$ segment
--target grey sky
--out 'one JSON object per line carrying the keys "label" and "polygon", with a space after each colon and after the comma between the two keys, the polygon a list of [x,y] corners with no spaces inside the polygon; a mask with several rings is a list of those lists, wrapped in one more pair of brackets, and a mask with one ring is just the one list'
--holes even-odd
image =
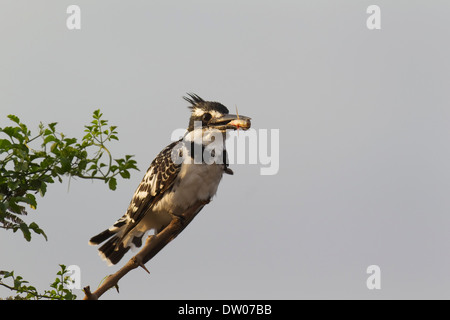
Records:
{"label": "grey sky", "polygon": [[[450,240],[450,90],[449,1],[128,1],[0,1],[0,125],[7,124],[6,115],[13,112],[33,129],[40,122],[59,122],[58,128],[69,135],[81,137],[84,124],[89,122],[93,110],[100,108],[110,123],[118,126],[120,142],[111,148],[116,155],[135,154],[141,171],[133,173],[130,180],[119,181],[118,191],[111,192],[101,182],[71,181],[68,193],[68,181],[50,187],[45,198],[39,199],[37,211],[29,213],[28,221],[35,221],[48,233],[48,242],[37,236],[28,244],[19,234],[0,232],[0,269],[13,270],[40,288],[46,288],[60,263],[80,265],[83,285],[97,286],[101,279],[119,267],[107,267],[87,240],[107,227],[123,214],[150,161],[170,142],[171,131],[188,125],[189,111],[181,97],[191,90],[205,99],[215,100],[252,118],[254,129],[280,129],[280,171],[275,176],[260,176],[260,165],[232,165],[236,175],[224,177],[216,197],[181,235],[147,264],[151,276],[138,269],[119,282],[121,294],[110,291],[102,297],[112,299],[179,299],[420,298],[449,298]],[[81,6],[81,30],[69,31],[66,27],[66,7],[73,3]],[[381,7],[381,30],[366,29],[367,7],[373,3]],[[366,268],[373,264],[380,265],[382,290],[368,290]],[[0,288],[0,297],[10,293]]]}

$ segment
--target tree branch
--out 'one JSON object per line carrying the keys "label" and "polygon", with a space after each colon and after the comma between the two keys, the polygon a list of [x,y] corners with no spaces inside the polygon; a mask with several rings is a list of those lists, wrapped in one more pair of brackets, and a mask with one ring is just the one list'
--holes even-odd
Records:
{"label": "tree branch", "polygon": [[185,212],[179,216],[173,218],[171,222],[160,232],[156,235],[152,235],[148,237],[143,248],[120,269],[116,273],[109,275],[103,283],[93,292],[90,291],[90,287],[88,286],[83,289],[85,296],[83,300],[96,300],[108,290],[113,287],[117,286],[119,280],[132,270],[141,267],[148,273],[150,273],[145,266],[146,263],[155,256],[158,252],[183,231],[186,226],[190,223],[206,204],[210,202],[210,200],[205,201],[199,201],[192,206]]}

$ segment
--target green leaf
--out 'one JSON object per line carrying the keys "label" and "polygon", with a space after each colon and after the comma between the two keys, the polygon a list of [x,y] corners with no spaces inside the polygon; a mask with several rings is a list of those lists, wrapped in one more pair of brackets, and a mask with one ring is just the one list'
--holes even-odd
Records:
{"label": "green leaf", "polygon": [[41,196],[44,197],[47,189],[47,184],[45,182],[41,181],[41,184],[38,190]]}
{"label": "green leaf", "polygon": [[116,178],[112,177],[109,180],[108,185],[109,183],[109,188],[112,190],[116,190],[117,185],[117,181]]}
{"label": "green leaf", "polygon": [[8,118],[14,122],[18,124],[20,124],[20,120],[17,116],[10,114],[12,115],[8,115]]}
{"label": "green leaf", "polygon": [[57,150],[58,142],[57,144],[56,142],[52,144],[50,149],[51,151],[51,152],[55,153],[59,150]]}
{"label": "green leaf", "polygon": [[20,128],[16,127],[8,127],[10,126],[2,128],[2,131],[12,138],[16,138],[17,139],[21,142],[23,141],[23,137],[20,133]]}
{"label": "green leaf", "polygon": [[14,281],[14,288],[15,290],[19,290],[21,286],[22,282],[21,279],[22,281],[22,277],[19,276],[15,278]]}
{"label": "green leaf", "polygon": [[29,225],[29,229],[33,230],[36,234],[39,234],[43,236],[47,242],[48,240],[48,238],[44,231],[34,222],[33,222]]}
{"label": "green leaf", "polygon": [[0,139],[0,150],[8,150],[10,149],[12,144],[11,143],[9,140],[5,139]]}
{"label": "green leaf", "polygon": [[63,296],[64,300],[75,300],[76,296],[71,292],[68,292]]}
{"label": "green leaf", "polygon": [[23,234],[25,239],[26,239],[26,241],[30,242],[31,240],[31,234],[29,228],[25,223],[21,223],[19,226],[19,227]]}
{"label": "green leaf", "polygon": [[121,172],[120,171],[120,175],[123,177],[121,178],[128,179],[130,178],[130,174],[129,171],[125,170]]}
{"label": "green leaf", "polygon": [[63,172],[68,172],[70,170],[71,164],[71,160],[68,158],[63,157],[60,159],[61,163],[61,168]]}
{"label": "green leaf", "polygon": [[53,133],[55,133],[56,129],[57,122],[52,122],[54,123],[50,123],[48,126],[52,132]]}
{"label": "green leaf", "polygon": [[75,138],[65,138],[64,141],[65,141],[67,146],[68,146],[77,142],[77,139]]}
{"label": "green leaf", "polygon": [[49,129],[45,129],[43,133],[44,136],[51,135],[53,132]]}
{"label": "green leaf", "polygon": [[100,113],[100,109],[98,109],[94,111],[93,114],[93,118],[95,119],[99,119],[102,115],[102,113]]}
{"label": "green leaf", "polygon": [[7,271],[1,271],[1,272],[4,276],[4,278],[14,277],[14,271],[9,272]]}
{"label": "green leaf", "polygon": [[57,141],[56,137],[52,135],[48,135],[44,140],[43,144],[46,145],[48,143],[54,141],[52,142]]}
{"label": "green leaf", "polygon": [[86,142],[87,141],[91,140],[92,138],[92,133],[91,135],[90,131],[86,131],[85,129],[85,132],[89,132],[81,139]]}

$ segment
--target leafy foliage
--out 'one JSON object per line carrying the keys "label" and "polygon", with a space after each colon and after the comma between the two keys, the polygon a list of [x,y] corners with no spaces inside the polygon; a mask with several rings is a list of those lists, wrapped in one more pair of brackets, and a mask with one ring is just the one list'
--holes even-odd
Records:
{"label": "leafy foliage", "polygon": [[24,221],[24,217],[27,213],[26,206],[33,209],[37,207],[36,193],[45,196],[47,189],[47,185],[57,181],[61,182],[64,175],[86,179],[96,179],[104,181],[111,190],[115,190],[118,176],[126,179],[130,178],[130,169],[138,170],[132,155],[127,155],[123,158],[114,160],[106,145],[113,140],[118,140],[116,126],[108,126],[108,121],[103,119],[99,109],[93,112],[93,119],[85,128],[85,136],[79,141],[75,138],[68,137],[62,133],[58,132],[56,122],[45,125],[41,123],[37,134],[33,136],[27,126],[15,115],[8,116],[13,125],[0,128],[0,228],[15,231],[20,230],[27,241],[31,241],[31,231],[47,238],[43,230],[34,222],[28,223]]}
{"label": "leafy foliage", "polygon": [[[76,294],[75,296],[71,290],[66,287],[72,282],[70,276],[66,275],[68,271],[65,265],[60,264],[60,271],[58,271],[54,282],[49,285],[53,289],[47,290],[40,294],[35,287],[27,284],[30,283],[22,278],[24,277],[14,275],[14,271],[9,272],[7,271],[0,271],[0,285],[16,292],[17,294],[8,298],[12,300],[38,300],[42,299],[57,300],[76,300]],[[11,284],[9,285],[4,282],[4,279],[8,279]]]}

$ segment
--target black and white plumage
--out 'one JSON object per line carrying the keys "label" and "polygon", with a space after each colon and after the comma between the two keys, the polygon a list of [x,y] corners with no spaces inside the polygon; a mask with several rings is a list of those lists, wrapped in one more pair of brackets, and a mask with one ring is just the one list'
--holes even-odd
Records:
{"label": "black and white plumage", "polygon": [[[96,245],[105,242],[99,249],[100,256],[110,264],[117,264],[130,248],[142,246],[142,237],[151,229],[157,234],[168,225],[174,216],[180,215],[191,206],[199,201],[208,201],[215,195],[223,173],[233,174],[226,162],[226,152],[225,148],[226,130],[234,130],[240,127],[233,122],[240,121],[245,121],[250,128],[250,118],[229,114],[228,108],[217,102],[205,101],[195,94],[183,98],[191,104],[191,115],[187,132],[183,138],[170,144],[160,152],[151,164],[136,191],[125,214],[108,229],[91,238],[89,244]],[[218,131],[223,142],[223,147],[214,150],[213,156],[224,161],[207,162],[202,158],[203,152],[213,140],[210,136],[215,135],[216,140]],[[201,150],[199,162],[197,158],[196,150]],[[205,139],[196,140],[199,135]]]}

